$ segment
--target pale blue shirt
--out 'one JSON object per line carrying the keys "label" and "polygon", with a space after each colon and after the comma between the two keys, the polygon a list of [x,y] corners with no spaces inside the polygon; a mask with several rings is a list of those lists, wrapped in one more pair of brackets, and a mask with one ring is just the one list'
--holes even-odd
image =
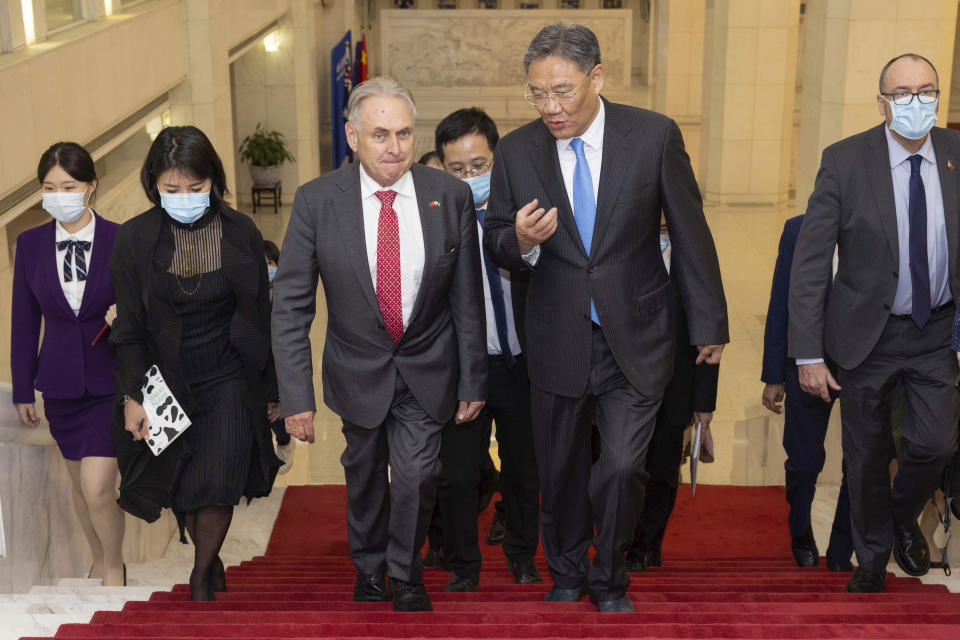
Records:
{"label": "pale blue shirt", "polygon": [[[481,257],[482,280],[484,295],[487,336],[487,355],[502,355],[489,282],[488,278],[486,261],[482,258],[482,254],[485,250],[483,246],[483,229],[478,220],[479,238]],[[521,351],[516,329],[513,309],[511,284],[508,270],[499,269],[506,313],[507,342],[514,356],[520,355]]]}
{"label": "pale blue shirt", "polygon": [[[929,134],[923,145],[917,153],[923,158],[920,169],[926,197],[927,219],[927,245],[931,298],[931,306],[935,308],[949,302],[953,298],[949,286],[949,259],[942,194],[936,158]],[[897,218],[900,274],[891,313],[897,315],[910,315],[912,311],[912,285],[910,276],[909,245],[909,200],[911,167],[909,159],[912,154],[894,139],[888,127],[884,127],[887,139],[890,165],[892,174]]]}

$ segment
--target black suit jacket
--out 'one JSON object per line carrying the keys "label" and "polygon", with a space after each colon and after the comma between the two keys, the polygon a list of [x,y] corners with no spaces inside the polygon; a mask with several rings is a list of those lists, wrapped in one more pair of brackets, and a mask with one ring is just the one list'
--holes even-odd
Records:
{"label": "black suit jacket", "polygon": [[[130,513],[151,522],[159,517],[161,508],[170,506],[175,475],[179,466],[183,439],[177,439],[159,456],[154,456],[144,441],[134,442],[124,428],[124,419],[119,400],[124,394],[142,402],[141,388],[148,367],[157,363],[166,382],[189,416],[194,399],[183,377],[180,362],[181,321],[177,312],[164,293],[166,274],[174,253],[158,244],[166,215],[160,207],[155,207],[120,226],[110,266],[111,279],[116,296],[118,317],[111,331],[110,341],[116,346],[118,360],[115,375],[117,398],[112,428],[121,472],[120,505]],[[223,272],[235,294],[237,302],[230,330],[232,344],[243,361],[248,390],[244,400],[249,409],[255,444],[244,495],[249,499],[269,494],[280,462],[275,456],[266,414],[266,402],[277,398],[276,382],[270,350],[269,292],[262,236],[250,218],[226,207],[221,213],[223,232],[221,250]]]}
{"label": "black suit jacket", "polygon": [[[876,345],[887,322],[896,292],[899,276],[910,278],[909,271],[900,274],[899,243],[893,183],[884,123],[867,131],[845,139],[826,148],[797,241],[789,286],[789,355],[794,358],[817,358],[827,355],[843,369],[853,369],[863,362]],[[949,287],[955,300],[960,293],[957,271],[958,243],[958,183],[960,179],[960,132],[935,126],[930,133],[936,157],[942,195],[948,251]],[[839,251],[838,269],[827,301],[835,245]]]}
{"label": "black suit jacket", "polygon": [[476,215],[469,186],[446,173],[417,164],[411,166],[426,253],[422,280],[412,313],[400,342],[394,344],[384,325],[370,273],[363,224],[359,163],[353,163],[302,185],[296,193],[273,291],[273,338],[283,415],[315,410],[309,330],[315,313],[318,276],[322,280],[327,310],[327,328],[323,354],[323,401],[347,422],[372,429],[382,423],[393,401],[397,371],[428,415],[439,422],[448,422],[460,401],[486,400],[487,368],[485,326]]}
{"label": "black suit jacket", "polygon": [[[691,344],[720,344],[728,342],[726,306],[715,247],[703,213],[700,195],[678,127],[671,119],[653,112],[604,101],[606,114],[596,219],[591,255],[587,256],[563,185],[555,139],[540,119],[506,135],[496,147],[490,200],[485,220],[485,245],[499,265],[512,270],[531,270],[526,323],[526,350],[532,384],[550,392],[575,398],[585,392],[590,367],[591,327],[589,304],[592,297],[607,340],[622,371],[633,386],[646,395],[660,394],[672,375],[675,346],[668,301],[671,284],[658,246],[661,209],[665,214],[673,248],[673,260],[686,266],[673,280],[688,311],[688,327]],[[532,270],[522,259],[514,226],[516,211],[536,197],[543,208],[558,207],[560,224],[555,234],[541,245],[540,260]]]}

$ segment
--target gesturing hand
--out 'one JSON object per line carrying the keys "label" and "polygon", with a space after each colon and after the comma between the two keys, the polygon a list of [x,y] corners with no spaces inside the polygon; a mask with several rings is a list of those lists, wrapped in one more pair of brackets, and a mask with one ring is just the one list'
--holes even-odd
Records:
{"label": "gesturing hand", "polygon": [[313,443],[315,439],[314,425],[313,423],[316,413],[315,411],[307,411],[290,416],[285,419],[285,429],[287,433],[301,441]]}
{"label": "gesturing hand", "polygon": [[831,400],[829,390],[832,389],[838,391],[841,389],[824,362],[815,363],[798,366],[799,380],[801,389],[808,394],[820,397],[825,402],[829,403]]}
{"label": "gesturing hand", "polygon": [[557,229],[557,208],[553,207],[548,211],[537,207],[539,199],[535,199],[517,211],[515,227],[520,249],[522,255],[529,253],[533,248],[550,238]]}

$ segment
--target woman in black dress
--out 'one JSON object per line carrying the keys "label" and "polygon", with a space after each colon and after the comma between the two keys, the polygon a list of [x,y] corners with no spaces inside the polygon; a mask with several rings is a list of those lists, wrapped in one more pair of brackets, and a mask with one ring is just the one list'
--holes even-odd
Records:
{"label": "woman in black dress", "polygon": [[[118,357],[118,399],[113,428],[121,473],[120,504],[126,511],[152,522],[164,507],[171,507],[195,544],[195,564],[189,579],[192,600],[212,600],[214,592],[225,590],[224,569],[218,555],[240,497],[252,498],[268,495],[280,464],[274,453],[267,420],[278,415],[275,377],[269,346],[269,289],[262,237],[251,220],[224,203],[225,177],[221,162],[207,137],[197,128],[189,126],[163,129],[153,143],[141,172],[141,182],[154,207],[121,226],[110,270],[118,308],[118,321],[111,335]],[[147,370],[155,365],[193,424],[156,457],[144,441],[148,423],[141,391]]]}

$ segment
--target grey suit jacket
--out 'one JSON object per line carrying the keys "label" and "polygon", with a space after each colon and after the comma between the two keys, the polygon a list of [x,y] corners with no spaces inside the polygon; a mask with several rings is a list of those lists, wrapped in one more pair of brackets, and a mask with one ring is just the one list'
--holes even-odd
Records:
{"label": "grey suit jacket", "polygon": [[[890,314],[900,274],[896,208],[886,137],[882,124],[867,131],[842,140],[826,148],[798,238],[791,273],[789,307],[789,355],[794,358],[818,358],[828,354],[841,368],[852,369],[862,363],[876,345]],[[958,293],[957,265],[958,231],[958,164],[960,160],[960,132],[935,127],[931,132],[942,190],[949,258],[949,285],[955,300]],[[838,269],[825,311],[824,307],[835,244],[839,253]]]}
{"label": "grey suit jacket", "polygon": [[675,282],[686,310],[691,344],[720,344],[728,342],[727,314],[717,255],[702,209],[701,197],[677,125],[670,119],[657,113],[605,101],[606,115],[596,219],[591,255],[586,255],[562,179],[555,139],[539,119],[506,135],[496,146],[491,195],[485,222],[485,245],[497,263],[510,270],[530,269],[521,256],[514,225],[517,210],[537,197],[542,208],[558,207],[560,224],[553,236],[541,245],[541,256],[531,275],[527,300],[526,347],[531,382],[544,390],[573,398],[584,394],[590,369],[591,327],[589,303],[592,296],[607,340],[624,375],[642,393],[653,396],[663,390],[672,375],[675,345],[669,290],[672,285],[659,249],[660,214],[664,211],[671,238]]}
{"label": "grey suit jacket", "polygon": [[412,170],[426,253],[422,280],[409,323],[399,343],[395,345],[385,328],[370,273],[364,234],[358,163],[354,163],[302,185],[297,191],[273,290],[273,341],[282,412],[286,416],[315,409],[309,329],[315,315],[317,279],[321,278],[328,314],[322,366],[324,402],[347,422],[372,429],[382,423],[393,400],[397,371],[428,415],[441,423],[450,420],[459,401],[485,400],[487,371],[485,319],[475,212],[469,186],[441,171],[414,164]]}

